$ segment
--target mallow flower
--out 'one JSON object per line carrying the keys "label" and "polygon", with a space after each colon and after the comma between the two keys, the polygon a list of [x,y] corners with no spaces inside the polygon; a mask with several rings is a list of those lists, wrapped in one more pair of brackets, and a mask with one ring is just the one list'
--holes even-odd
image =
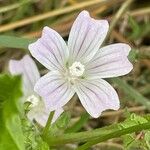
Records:
{"label": "mallow flower", "polygon": [[133,66],[129,61],[127,57],[131,48],[128,44],[121,43],[109,45],[101,48],[100,47],[105,38],[108,31],[109,25],[106,20],[96,20],[90,17],[89,13],[86,11],[82,11],[78,16],[72,26],[67,44],[57,32],[52,29],[48,27],[44,27],[41,38],[40,38],[35,42],[29,45],[29,49],[33,57],[34,57],[50,71],[45,75],[38,80],[34,88],[34,89],[40,96],[44,97],[44,102],[47,107],[52,106],[52,109],[60,108],[66,104],[72,97],[76,92],[83,106],[86,110],[91,116],[96,118],[100,116],[101,112],[108,109],[118,110],[120,106],[118,95],[112,86],[108,82],[103,79],[107,78],[116,77],[127,74],[132,70]]}
{"label": "mallow flower", "polygon": [[[29,104],[30,109],[28,113],[27,112],[27,116],[32,122],[34,118],[40,125],[45,126],[46,123],[49,115],[50,113],[50,109],[46,108],[42,98],[34,92],[34,86],[37,81],[40,77],[40,75],[37,67],[35,63],[29,55],[25,55],[21,60],[10,60],[9,65],[9,70],[12,75],[22,75],[23,82],[22,85],[23,94],[22,103],[29,102],[30,102],[30,106]],[[59,109],[55,111],[52,121],[53,124],[59,116],[60,116],[64,109],[60,108]]]}

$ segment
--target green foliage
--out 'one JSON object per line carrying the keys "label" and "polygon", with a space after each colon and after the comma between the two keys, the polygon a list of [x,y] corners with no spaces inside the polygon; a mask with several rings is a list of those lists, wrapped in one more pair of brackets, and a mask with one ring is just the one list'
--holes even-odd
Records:
{"label": "green foliage", "polygon": [[10,77],[12,76],[4,75],[0,75],[0,134],[0,149],[3,150],[11,150],[9,149],[16,150],[23,150],[25,149],[24,144],[24,140],[23,133],[21,127],[21,121],[19,115],[19,111],[21,111],[21,106],[19,102],[21,95],[22,95],[21,90],[21,80],[20,76]]}
{"label": "green foliage", "polygon": [[123,135],[130,134],[141,131],[142,130],[150,129],[150,117],[147,115],[143,117],[138,116],[134,114],[132,114],[128,119],[120,123],[108,126],[90,131],[74,133],[70,133],[64,134],[63,135],[57,134],[53,135],[53,137],[50,135],[46,135],[45,139],[49,144],[54,146],[54,145],[70,143],[77,142],[88,142],[80,148],[80,146],[78,150],[81,150],[85,148],[85,149],[91,147],[91,146],[96,144],[107,140],[110,139],[122,136]]}
{"label": "green foliage", "polygon": [[70,114],[66,112],[64,112],[56,121],[56,122],[52,124],[49,130],[49,135],[53,136],[56,135],[62,135],[64,133],[65,129],[67,129],[69,123],[71,118]]}
{"label": "green foliage", "polygon": [[0,46],[2,47],[17,48],[24,49],[28,49],[28,45],[36,40],[31,39],[33,40],[29,39],[16,37],[12,36],[0,35]]}
{"label": "green foliage", "polygon": [[[130,145],[131,142],[132,144],[133,138],[129,134],[135,133],[145,129],[150,129],[150,120],[149,122],[150,117],[148,116],[142,117],[134,114],[130,114],[132,115],[123,122],[119,123],[115,125],[113,125],[98,129],[94,131],[93,136],[95,133],[95,138],[94,135],[92,139],[90,136],[91,136],[90,134],[88,135],[87,133],[86,137],[90,137],[85,144],[78,148],[77,150],[85,150],[92,146],[96,144],[107,140],[110,139],[118,137],[125,135],[128,135],[124,141],[127,144],[125,145]],[[144,145],[142,142],[142,146]],[[147,148],[146,150],[148,150]]]}
{"label": "green foliage", "polygon": [[55,124],[56,124],[57,127],[60,128],[64,129],[68,127],[68,123],[70,122],[71,117],[69,113],[68,112],[64,112],[58,119]]}
{"label": "green foliage", "polygon": [[[148,130],[144,130],[146,131],[136,132],[138,133],[127,134],[123,136],[123,144],[125,149],[128,150],[138,149],[145,150],[149,150],[150,148],[150,131]],[[138,123],[140,124],[141,123],[146,123],[148,119],[148,122],[150,118],[148,114],[146,117],[142,117],[135,114],[131,114],[128,119],[126,119],[127,122],[131,122],[129,121],[133,120]]]}
{"label": "green foliage", "polygon": [[137,22],[136,21],[133,17],[129,16],[129,24],[132,30],[132,32],[130,32],[129,38],[133,40],[137,40],[145,36],[145,35],[149,35],[150,31],[150,22],[146,22],[142,24],[140,24]]}
{"label": "green foliage", "polygon": [[80,118],[74,125],[67,129],[66,130],[65,132],[68,133],[76,132],[80,130],[83,126],[86,122],[87,124],[87,122],[89,119],[89,114],[87,113],[83,113]]}
{"label": "green foliage", "polygon": [[40,135],[40,133],[36,127],[37,126],[35,126],[25,118],[26,119],[22,120],[22,126],[24,135],[25,149],[26,150],[49,150],[49,146],[43,141]]}

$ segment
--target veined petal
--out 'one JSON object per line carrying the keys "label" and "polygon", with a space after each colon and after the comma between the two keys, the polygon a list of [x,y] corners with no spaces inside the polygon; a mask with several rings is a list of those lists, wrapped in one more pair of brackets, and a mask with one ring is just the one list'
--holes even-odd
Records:
{"label": "veined petal", "polygon": [[21,60],[10,60],[9,65],[9,70],[12,75],[17,75],[21,74],[23,78],[23,85],[24,95],[28,96],[29,95],[33,93],[34,91],[34,86],[37,81],[40,77],[40,75],[37,67],[35,63],[29,55],[25,55]]}
{"label": "veined petal", "polygon": [[63,70],[65,67],[66,62],[69,55],[69,52],[65,42],[62,38],[57,32],[52,29],[48,27],[44,27],[44,28],[42,32],[42,37],[36,41],[36,42],[29,45],[29,49],[33,57],[34,57],[42,64],[48,69],[51,70]]}
{"label": "veined petal", "polygon": [[52,71],[50,72],[39,79],[35,86],[35,90],[39,95],[43,97],[45,104],[45,105],[47,108],[51,108],[51,110],[55,110],[63,106],[71,99],[75,92],[74,91],[72,88],[72,85],[66,80],[68,79],[63,78],[63,77],[59,72],[55,71]]}
{"label": "veined petal", "polygon": [[75,90],[82,104],[86,110],[91,116],[95,118],[99,117],[102,111],[109,109],[118,110],[120,106],[119,101],[118,95],[114,89],[109,83],[102,79],[89,79],[85,80],[80,80],[75,87]]}
{"label": "veined petal", "polygon": [[[31,108],[31,109],[27,114],[27,116],[31,121],[35,120],[41,125],[44,127],[45,126],[48,119],[50,113],[50,109],[46,109],[44,105],[44,102],[42,101],[40,101],[38,105],[35,107]],[[56,110],[52,119],[52,123],[54,123],[62,113],[64,110],[61,108],[60,108]]]}
{"label": "veined petal", "polygon": [[131,49],[129,45],[121,43],[117,43],[119,44],[114,44],[106,46],[100,49],[99,50],[90,62],[87,63],[86,68],[86,74],[89,75],[93,76],[97,76],[101,78],[107,78],[120,76],[124,75],[128,73],[133,69],[133,65],[130,62],[127,57]]}
{"label": "veined petal", "polygon": [[105,20],[96,20],[90,17],[88,12],[86,11],[82,11],[78,16],[73,25],[71,29],[68,41],[68,46],[70,54],[70,61],[71,63],[75,61],[80,61],[84,63],[90,60],[95,54],[98,50],[103,41],[106,36],[109,26],[107,21]]}

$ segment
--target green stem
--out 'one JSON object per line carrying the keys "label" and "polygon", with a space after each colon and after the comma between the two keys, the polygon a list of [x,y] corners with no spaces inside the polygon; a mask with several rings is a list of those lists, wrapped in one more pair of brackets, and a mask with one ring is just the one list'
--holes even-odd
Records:
{"label": "green stem", "polygon": [[54,115],[54,111],[50,112],[50,114],[46,123],[46,125],[44,129],[43,130],[43,136],[47,136],[45,135],[47,134],[52,121]]}
{"label": "green stem", "polygon": [[82,114],[80,119],[72,126],[70,128],[66,129],[65,133],[71,133],[79,131],[83,126],[89,119],[89,114],[85,113],[83,114]]}
{"label": "green stem", "polygon": [[[49,135],[45,136],[44,138],[47,143],[49,143],[50,146],[52,146],[60,144],[60,145],[63,144],[78,142],[86,142],[91,140],[92,143],[90,145],[94,143],[94,140],[97,143],[102,142],[109,139],[121,136],[122,135],[131,133],[139,131],[150,128],[150,122],[142,123],[141,124],[137,123],[135,125],[135,121],[131,121],[129,127],[122,127],[126,125],[126,123],[121,123],[114,125],[112,125],[98,129],[96,129],[92,131],[88,131],[75,133],[71,133],[65,134],[61,136],[59,136],[61,135],[52,137]],[[87,147],[89,145],[88,143]],[[132,126],[131,124],[132,122]]]}
{"label": "green stem", "polygon": [[137,132],[144,129],[149,129],[150,127],[150,122],[142,124],[127,128],[123,129],[120,131],[119,130],[111,133],[109,134],[107,134],[96,139],[92,140],[81,146],[76,149],[77,150],[85,150],[94,145],[107,140],[114,138],[119,137],[123,135],[135,132]]}

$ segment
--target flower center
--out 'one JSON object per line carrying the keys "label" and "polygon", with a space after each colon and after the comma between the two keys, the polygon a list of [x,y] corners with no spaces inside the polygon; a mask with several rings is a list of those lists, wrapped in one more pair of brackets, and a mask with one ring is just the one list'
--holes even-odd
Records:
{"label": "flower center", "polygon": [[85,66],[79,62],[74,62],[70,68],[69,66],[69,71],[72,76],[78,77],[82,76],[85,70]]}
{"label": "flower center", "polygon": [[32,95],[27,98],[27,102],[30,102],[31,103],[30,107],[32,107],[32,108],[38,105],[39,100],[38,97],[34,96],[36,95]]}

